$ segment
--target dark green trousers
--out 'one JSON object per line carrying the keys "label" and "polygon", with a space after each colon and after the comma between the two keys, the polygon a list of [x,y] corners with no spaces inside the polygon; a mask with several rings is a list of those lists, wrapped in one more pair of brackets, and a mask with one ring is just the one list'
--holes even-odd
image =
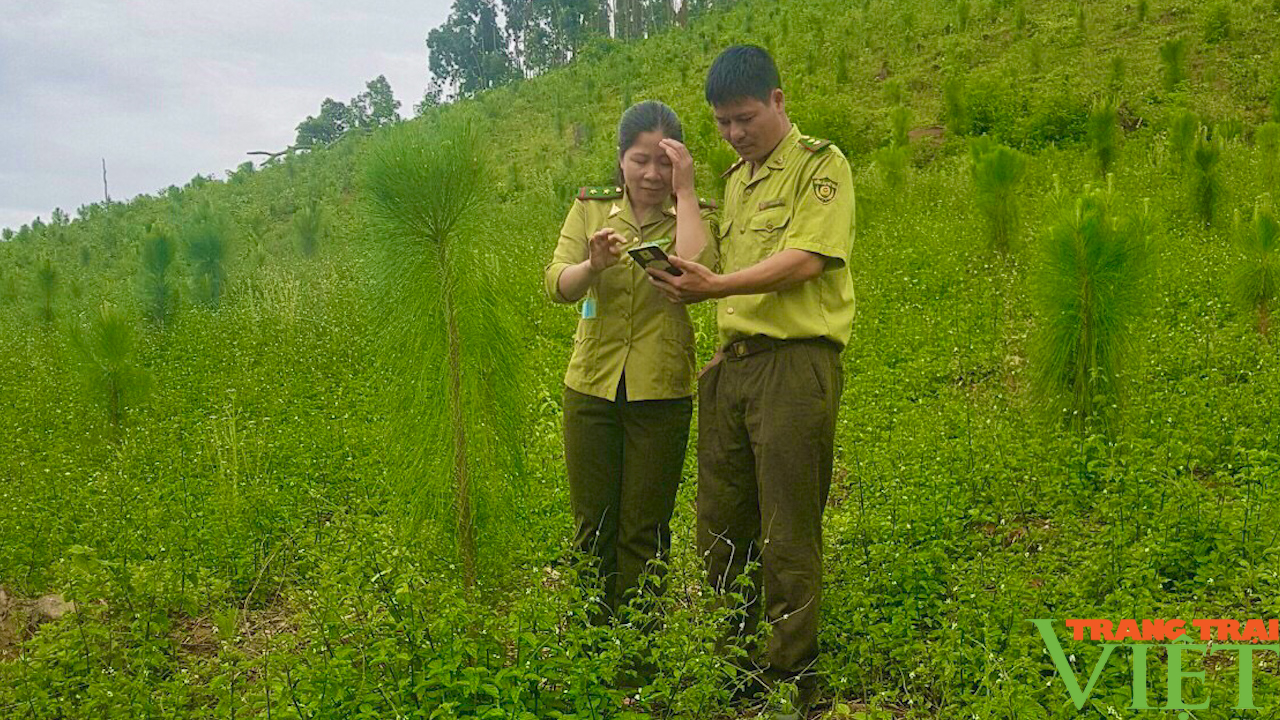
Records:
{"label": "dark green trousers", "polygon": [[773,630],[767,649],[766,675],[782,680],[805,672],[816,659],[822,572],[822,517],[831,482],[836,419],[843,383],[838,347],[821,341],[797,341],[741,358],[727,357],[708,369],[699,380],[698,491],[697,505],[699,550],[707,562],[709,580],[716,589],[729,590],[749,560],[758,560],[744,634],[754,634],[762,609]]}
{"label": "dark green trousers", "polygon": [[597,559],[606,605],[612,614],[627,600],[650,559],[665,557],[670,545],[670,521],[684,463],[692,412],[692,399],[627,401],[624,385],[620,385],[616,402],[564,389],[564,439],[571,503],[576,525],[574,544],[579,551]]}

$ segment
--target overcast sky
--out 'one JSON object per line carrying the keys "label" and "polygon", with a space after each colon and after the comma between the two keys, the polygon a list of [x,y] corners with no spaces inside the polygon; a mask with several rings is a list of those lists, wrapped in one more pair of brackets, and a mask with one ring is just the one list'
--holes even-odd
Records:
{"label": "overcast sky", "polygon": [[379,74],[386,75],[405,115],[421,98],[429,78],[425,40],[428,31],[446,20],[450,0],[11,0],[0,0],[0,227],[17,227],[60,207],[73,216],[78,206],[103,200],[101,161],[105,157],[112,200],[122,200],[187,182],[196,174],[222,174],[248,159],[247,150],[280,150],[293,142],[297,124],[317,111],[325,96],[346,102]]}

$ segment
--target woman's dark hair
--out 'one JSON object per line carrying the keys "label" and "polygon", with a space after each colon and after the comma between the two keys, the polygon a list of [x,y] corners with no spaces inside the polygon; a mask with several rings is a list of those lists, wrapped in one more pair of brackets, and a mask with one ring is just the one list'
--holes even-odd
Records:
{"label": "woman's dark hair", "polygon": [[746,98],[752,98],[767,103],[773,90],[781,88],[780,76],[774,61],[767,51],[760,47],[751,45],[739,45],[727,48],[716,58],[709,70],[705,85],[705,97],[708,103],[715,106]]}
{"label": "woman's dark hair", "polygon": [[683,133],[681,124],[675,112],[668,106],[660,101],[648,100],[633,105],[624,112],[619,123],[618,132],[618,154],[617,183],[622,186],[623,182],[621,159],[623,155],[634,143],[641,133],[651,131],[659,131],[667,138],[683,142]]}

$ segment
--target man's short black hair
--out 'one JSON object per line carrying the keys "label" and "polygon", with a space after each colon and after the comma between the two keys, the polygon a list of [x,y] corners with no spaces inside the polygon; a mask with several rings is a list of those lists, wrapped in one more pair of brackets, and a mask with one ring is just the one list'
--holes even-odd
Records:
{"label": "man's short black hair", "polygon": [[751,45],[740,45],[727,48],[714,61],[708,73],[705,85],[705,95],[707,102],[714,106],[745,98],[753,98],[767,103],[773,90],[781,88],[780,78],[775,62],[765,49]]}

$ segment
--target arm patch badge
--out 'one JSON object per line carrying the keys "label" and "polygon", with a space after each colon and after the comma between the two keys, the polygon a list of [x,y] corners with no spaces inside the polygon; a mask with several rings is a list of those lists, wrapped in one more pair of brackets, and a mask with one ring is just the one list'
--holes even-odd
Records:
{"label": "arm patch badge", "polygon": [[832,201],[836,197],[838,185],[829,178],[813,179],[813,190],[816,197],[822,203],[826,204]]}

